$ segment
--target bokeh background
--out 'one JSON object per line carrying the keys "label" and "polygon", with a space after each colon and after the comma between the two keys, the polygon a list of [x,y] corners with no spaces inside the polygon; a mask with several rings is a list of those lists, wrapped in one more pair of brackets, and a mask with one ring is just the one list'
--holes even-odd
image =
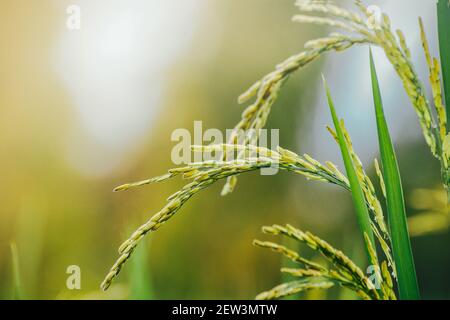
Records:
{"label": "bokeh background", "polygon": [[[314,232],[360,262],[364,257],[349,194],[329,185],[306,181],[301,177],[283,173],[267,177],[254,173],[241,177],[234,194],[220,198],[221,182],[196,196],[163,228],[146,238],[110,290],[105,293],[99,291],[99,284],[115,259],[118,245],[138,226],[164,205],[166,197],[182,186],[183,181],[171,181],[124,193],[113,194],[111,190],[119,184],[161,174],[171,167],[171,132],[178,128],[193,129],[194,120],[203,120],[203,128],[231,128],[238,122],[242,108],[235,98],[256,80],[272,70],[275,64],[302,50],[305,41],[329,33],[326,28],[292,23],[291,18],[297,11],[292,0],[125,0],[1,0],[0,8],[0,298],[53,299],[214,299],[249,299],[281,282],[280,266],[285,263],[278,255],[252,246],[253,238],[265,239],[260,230],[265,224],[286,223]],[[372,161],[378,155],[376,132],[371,99],[367,46],[341,53],[328,55],[294,75],[284,88],[273,110],[267,127],[280,129],[280,144],[287,148],[340,164],[339,150],[324,129],[330,123],[321,82],[321,72],[327,77],[340,113],[345,119],[356,149],[370,173],[374,173]],[[439,168],[424,143],[416,117],[394,71],[381,52],[375,50],[387,115],[398,153],[409,216],[416,217],[445,199],[439,187]],[[415,222],[412,242],[423,298],[450,298],[450,235],[446,226],[421,231],[422,219]],[[435,0],[374,0],[365,3],[377,5],[390,14],[394,25],[405,32],[419,74],[426,80],[428,75],[420,43],[417,16],[423,16],[432,52],[437,56]],[[81,290],[68,290],[66,269],[70,264],[81,267]],[[81,8],[81,30],[68,30],[66,7],[75,4]],[[328,292],[314,292],[298,297],[305,299],[336,298],[351,299],[352,295],[340,289],[333,289]],[[16,245],[20,293],[15,290],[11,243]],[[319,260],[302,247],[303,254]]]}

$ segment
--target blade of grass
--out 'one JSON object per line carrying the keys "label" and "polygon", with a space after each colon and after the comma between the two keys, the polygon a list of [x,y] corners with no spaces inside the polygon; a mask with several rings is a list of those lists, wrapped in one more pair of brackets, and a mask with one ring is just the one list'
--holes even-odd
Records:
{"label": "blade of grass", "polygon": [[23,297],[22,294],[22,289],[20,273],[18,252],[16,244],[14,242],[10,244],[10,245],[12,261],[12,268],[14,285],[13,294],[13,299],[15,300],[19,300]]}
{"label": "blade of grass", "polygon": [[393,254],[397,270],[398,279],[399,293],[401,299],[420,299],[414,263],[408,231],[406,214],[400,174],[395,153],[384,114],[380,90],[373,58],[371,50],[370,52],[370,62],[372,85],[380,150],[382,167],[386,190],[389,226],[391,233]]}
{"label": "blade of grass", "polygon": [[448,34],[450,27],[450,0],[438,0],[437,7],[438,25],[439,37],[440,57],[442,69],[442,73],[444,84],[444,95],[446,104],[447,120],[447,131],[450,131],[450,38]]}
{"label": "blade of grass", "polygon": [[148,248],[147,244],[143,244],[135,249],[134,255],[130,262],[131,264],[129,271],[130,281],[130,295],[129,299],[134,300],[151,300],[153,297],[151,281],[151,269],[149,264],[148,255]]}
{"label": "blade of grass", "polygon": [[[446,108],[447,124],[447,132],[450,132],[450,38],[448,35],[448,30],[450,30],[450,0],[438,0],[437,7],[438,26],[439,42],[441,66],[442,70],[443,86],[444,91],[443,94]],[[450,170],[447,168],[447,172],[443,172],[444,183],[445,183],[447,194],[447,208],[450,213]],[[444,157],[448,155],[449,136],[447,136],[443,143]]]}
{"label": "blade of grass", "polygon": [[[356,211],[359,226],[363,235],[367,234],[374,248],[375,246],[374,237],[370,222],[370,218],[363,191],[357,176],[356,171],[347,146],[342,129],[341,128],[331,96],[330,91],[325,78],[323,78],[324,86],[326,91],[328,102],[339,143],[348,178],[351,190],[353,203]],[[370,255],[366,246],[366,252],[370,261]]]}

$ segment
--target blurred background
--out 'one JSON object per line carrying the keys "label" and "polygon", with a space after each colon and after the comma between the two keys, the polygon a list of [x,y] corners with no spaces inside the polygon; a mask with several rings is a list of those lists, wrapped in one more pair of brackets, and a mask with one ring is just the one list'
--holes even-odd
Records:
{"label": "blurred background", "polygon": [[[321,236],[357,261],[363,261],[364,255],[349,194],[331,185],[305,181],[302,177],[283,173],[273,176],[261,176],[257,173],[241,176],[235,192],[227,197],[220,197],[221,182],[194,197],[167,225],[145,239],[108,292],[99,292],[99,285],[116,258],[117,247],[130,233],[165,204],[165,198],[183,185],[183,181],[176,180],[113,195],[112,189],[120,184],[161,174],[171,167],[171,132],[179,127],[193,130],[194,120],[203,120],[203,128],[233,129],[243,109],[236,101],[237,96],[284,59],[300,51],[307,40],[328,34],[327,28],[292,23],[290,18],[297,13],[293,0],[162,0],[1,0],[0,5],[0,277],[0,298],[51,299],[253,299],[256,294],[281,282],[280,266],[285,264],[278,255],[252,246],[252,239],[265,239],[260,230],[263,225],[288,223]],[[330,160],[341,165],[339,151],[324,127],[331,123],[321,83],[321,72],[328,80],[339,112],[345,119],[356,149],[370,173],[374,175],[373,158],[379,156],[371,95],[367,47],[358,47],[343,53],[327,55],[299,72],[287,82],[273,110],[267,127],[280,129],[280,145],[300,153],[308,153],[321,161]],[[421,220],[423,214],[444,211],[445,197],[439,185],[439,166],[424,143],[416,116],[393,69],[380,51],[375,51],[387,116],[396,145],[414,237],[412,242],[423,298],[450,298],[450,236],[447,225]],[[426,80],[428,73],[420,43],[417,16],[423,16],[433,54],[438,55],[434,0],[374,0],[364,3],[377,5],[390,14],[394,26],[402,29],[406,35],[418,73]],[[66,268],[77,264],[81,270],[81,290],[68,290]],[[298,297],[308,299],[335,298],[354,298],[346,291],[337,288],[326,292],[314,292]],[[66,26],[69,5],[77,5],[81,10],[80,30],[71,30]],[[318,260],[302,247],[302,254]]]}

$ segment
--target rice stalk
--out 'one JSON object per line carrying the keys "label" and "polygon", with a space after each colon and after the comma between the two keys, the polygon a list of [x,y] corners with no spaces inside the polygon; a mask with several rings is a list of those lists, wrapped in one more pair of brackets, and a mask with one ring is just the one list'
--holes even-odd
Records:
{"label": "rice stalk", "polygon": [[[276,66],[275,70],[254,84],[237,99],[240,104],[245,103],[254,97],[254,102],[247,107],[242,114],[241,120],[234,128],[228,142],[230,144],[256,144],[260,130],[265,126],[272,107],[277,97],[282,86],[292,73],[320,57],[323,53],[331,51],[342,51],[356,44],[367,43],[371,43],[371,40],[366,37],[352,37],[337,33],[334,33],[329,36],[311,41],[306,45],[307,50],[289,58]],[[226,183],[222,191],[223,196],[233,191],[237,181],[237,177],[233,176],[228,178]],[[257,135],[250,137],[245,137],[242,141],[238,141],[239,133],[243,131],[254,130]]]}
{"label": "rice stalk", "polygon": [[309,156],[300,156],[288,150],[279,147],[277,151],[259,147],[236,145],[217,145],[213,146],[193,146],[192,149],[196,152],[206,152],[235,150],[245,154],[255,153],[255,157],[225,161],[209,161],[192,163],[184,167],[171,169],[168,173],[161,176],[133,183],[124,184],[114,189],[116,191],[122,191],[156,182],[161,182],[180,175],[184,178],[193,180],[181,189],[169,197],[166,206],[153,216],[144,224],[137,229],[119,248],[119,257],[108,273],[101,285],[102,290],[107,289],[131,255],[139,242],[148,232],[156,231],[167,221],[174,216],[191,197],[220,180],[240,174],[278,165],[280,169],[303,175],[310,180],[325,181],[348,189],[348,181],[337,169],[335,165],[331,164],[333,169],[323,165]]}
{"label": "rice stalk", "polygon": [[447,123],[447,119],[445,107],[443,101],[441,86],[440,71],[440,66],[439,61],[435,58],[431,56],[429,49],[428,41],[426,37],[424,26],[421,18],[419,18],[419,23],[421,34],[421,38],[422,44],[424,51],[427,64],[429,68],[429,76],[430,84],[433,96],[434,105],[435,107],[438,120],[438,126],[439,130],[440,138],[443,141],[445,138],[447,130],[446,127]]}
{"label": "rice stalk", "polygon": [[[236,151],[244,158],[228,161],[216,161],[212,160],[194,163],[182,167],[171,169],[164,175],[132,183],[128,183],[117,187],[113,191],[123,191],[153,183],[164,181],[181,175],[185,179],[189,179],[193,181],[187,184],[180,190],[173,194],[167,199],[168,204],[134,232],[119,248],[119,257],[100,286],[106,290],[133,252],[139,241],[149,232],[156,231],[167,221],[178,212],[187,200],[194,195],[219,180],[235,176],[239,174],[253,171],[278,165],[280,169],[302,175],[309,180],[331,183],[350,191],[351,187],[348,178],[329,160],[324,165],[307,154],[301,156],[289,150],[278,147],[276,151],[261,147],[249,145],[239,145],[223,144],[221,145],[199,146],[192,146],[193,152],[222,152],[226,154]],[[390,240],[389,235],[386,231],[383,213],[375,192],[372,182],[363,169],[358,157],[352,147],[351,140],[342,122],[341,129],[345,137],[345,142],[357,169],[357,175],[364,187],[363,199],[364,204],[373,216],[373,221],[368,222],[369,231],[376,236],[394,274],[395,274],[395,264],[391,256],[389,244]],[[332,135],[337,139],[337,135],[330,129]]]}
{"label": "rice stalk", "polygon": [[391,299],[396,301],[396,297],[394,292],[392,279],[387,266],[387,262],[383,261],[382,265],[383,265],[386,271],[382,272],[382,268],[379,262],[377,255],[376,250],[373,246],[367,234],[364,235],[365,242],[369,252],[370,258],[372,262],[372,266],[374,274],[374,278],[375,282],[379,285],[377,289],[378,289],[382,297],[383,297],[387,300]]}
{"label": "rice stalk", "polygon": [[[101,285],[102,289],[106,290],[110,285],[130,256],[141,239],[149,232],[156,231],[167,221],[174,216],[191,197],[222,179],[276,165],[282,170],[302,175],[308,180],[326,182],[350,190],[350,184],[346,176],[338,169],[336,165],[328,160],[324,165],[307,154],[301,156],[289,150],[278,147],[276,151],[265,148],[249,145],[240,145],[220,144],[222,145],[198,146],[192,146],[193,152],[223,152],[227,154],[231,151],[239,152],[244,158],[228,161],[207,161],[190,163],[186,166],[171,169],[163,175],[133,183],[129,183],[116,187],[114,191],[124,191],[153,183],[160,182],[179,176],[192,181],[166,199],[168,203],[157,213],[135,231],[119,248],[119,257],[108,273]],[[384,224],[383,219],[375,219],[369,224],[373,230],[377,230],[379,226]],[[381,246],[386,256],[390,258],[389,245]],[[369,204],[374,201],[367,197],[366,204],[371,212],[375,209]],[[383,241],[380,231],[375,233]],[[374,215],[382,215],[382,211]],[[395,265],[390,262],[391,267]],[[368,179],[365,173],[362,174]]]}
{"label": "rice stalk", "polygon": [[386,189],[383,175],[382,173],[377,159],[374,160],[374,166],[376,171],[377,177],[378,175],[380,185],[384,198],[386,198]]}
{"label": "rice stalk", "polygon": [[314,281],[316,282],[301,280],[299,281],[294,281],[282,284],[276,287],[269,291],[259,294],[256,298],[256,300],[268,300],[277,299],[296,294],[302,292],[311,290],[324,289],[328,289],[334,286],[334,283],[329,281]]}
{"label": "rice stalk", "polygon": [[[275,299],[313,288],[326,289],[336,285],[352,290],[362,299],[373,300],[382,300],[397,299],[393,290],[392,279],[388,276],[382,274],[383,267],[378,266],[377,277],[380,284],[381,290],[377,290],[374,285],[370,280],[356,264],[343,253],[335,248],[325,241],[309,232],[304,232],[289,225],[284,226],[276,225],[268,227],[263,227],[263,232],[270,235],[280,235],[291,238],[305,244],[311,249],[321,254],[330,264],[331,268],[315,263],[303,258],[297,253],[275,243],[264,241],[255,240],[254,245],[274,251],[282,254],[301,266],[301,268],[282,268],[281,271],[296,277],[300,278],[300,282],[295,281],[282,284],[268,291],[259,294],[256,299]],[[384,272],[389,273],[386,262],[384,264]],[[371,254],[375,254],[369,240],[369,248],[371,248]],[[368,240],[366,233],[365,235],[366,240]]]}

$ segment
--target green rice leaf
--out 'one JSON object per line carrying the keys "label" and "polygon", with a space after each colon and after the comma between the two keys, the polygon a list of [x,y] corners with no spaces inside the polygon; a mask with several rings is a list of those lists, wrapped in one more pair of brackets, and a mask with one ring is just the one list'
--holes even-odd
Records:
{"label": "green rice leaf", "polygon": [[17,247],[15,243],[11,243],[10,245],[12,261],[12,270],[14,282],[13,298],[14,300],[18,300],[22,299],[22,289],[20,273],[19,264],[19,260]]}
{"label": "green rice leaf", "polygon": [[[361,230],[362,236],[366,233],[374,248],[375,246],[374,235],[371,227],[370,218],[362,188],[358,179],[356,171],[347,145],[345,139],[331,96],[329,88],[324,77],[323,81],[326,91],[328,102],[332,117],[338,140],[342,155],[351,189],[352,197],[357,216],[358,223]],[[371,260],[368,249],[366,248],[369,260]]]}
{"label": "green rice leaf", "polygon": [[384,114],[380,90],[371,50],[370,52],[370,60],[372,84],[375,110],[383,175],[385,183],[388,213],[388,218],[391,234],[393,254],[397,270],[398,279],[399,293],[401,299],[420,299],[419,291],[409,236],[401,180],[395,152],[393,146]]}
{"label": "green rice leaf", "polygon": [[444,95],[446,104],[447,122],[447,131],[450,131],[450,38],[448,35],[450,28],[450,0],[439,0],[437,6],[438,25],[439,35],[439,40],[440,54],[442,69],[442,73],[444,84]]}
{"label": "green rice leaf", "polygon": [[153,297],[152,285],[151,276],[151,270],[148,257],[148,243],[144,243],[135,249],[135,253],[133,257],[130,262],[131,264],[129,271],[130,283],[130,300],[151,300]]}

